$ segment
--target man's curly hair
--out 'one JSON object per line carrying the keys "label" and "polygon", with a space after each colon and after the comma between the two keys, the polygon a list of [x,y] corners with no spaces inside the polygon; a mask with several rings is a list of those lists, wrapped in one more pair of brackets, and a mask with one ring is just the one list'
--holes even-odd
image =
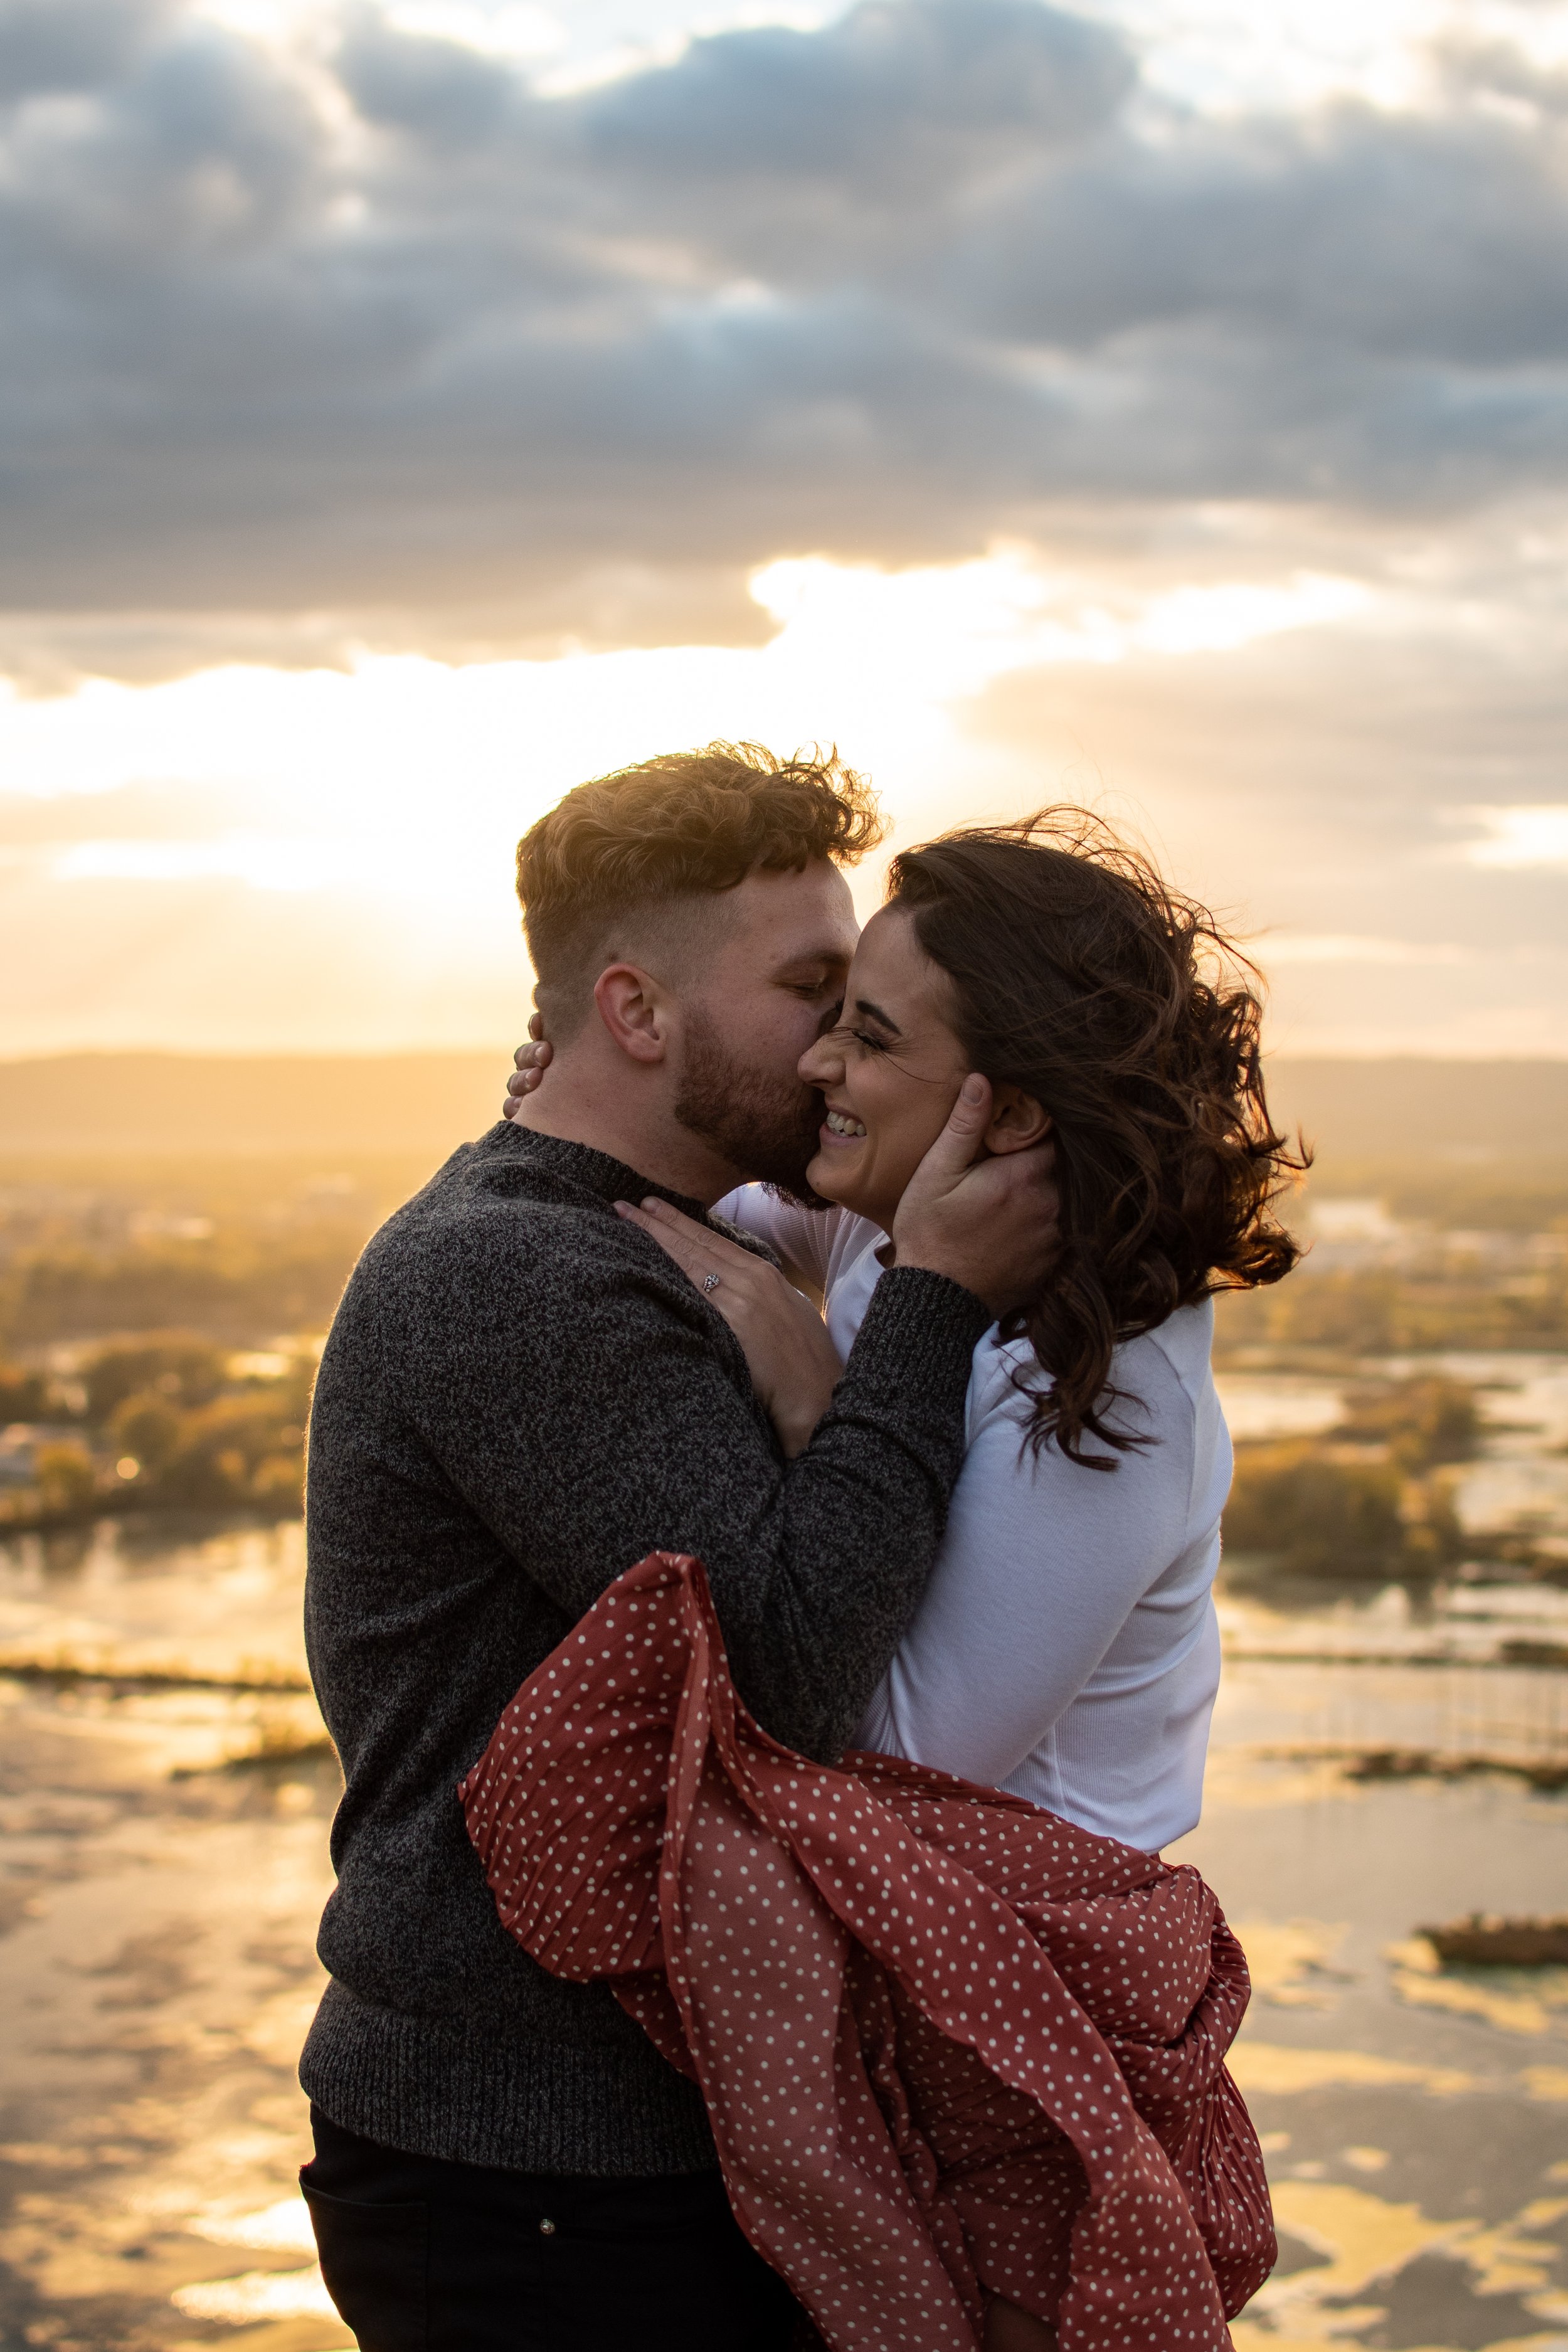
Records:
{"label": "man's curly hair", "polygon": [[696,751],[662,755],[578,785],[529,830],[517,850],[517,887],[530,952],[552,1034],[564,1038],[584,1015],[595,979],[617,950],[617,932],[656,910],[727,893],[755,869],[799,872],[813,859],[852,865],[882,838],[884,829],[868,783],[831,752],[780,759],[757,743],[716,741]]}

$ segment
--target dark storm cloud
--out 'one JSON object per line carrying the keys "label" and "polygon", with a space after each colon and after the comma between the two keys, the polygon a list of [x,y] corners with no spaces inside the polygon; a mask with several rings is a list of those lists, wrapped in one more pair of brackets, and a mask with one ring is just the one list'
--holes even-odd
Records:
{"label": "dark storm cloud", "polygon": [[792,547],[906,558],[970,548],[1071,498],[1330,499],[1369,507],[1450,503],[1560,481],[1568,457],[1568,206],[1558,149],[1562,92],[1508,51],[1449,49],[1444,94],[1419,116],[1342,105],[1312,117],[1223,123],[1156,111],[1112,33],[1030,0],[873,0],[814,35],[767,27],[695,41],[674,64],[550,100],[507,61],[397,30],[370,5],[342,16],[335,46],[308,60],[260,47],[169,0],[0,0],[0,599],[15,609],[480,607],[583,618],[611,576],[733,578],[746,563]]}

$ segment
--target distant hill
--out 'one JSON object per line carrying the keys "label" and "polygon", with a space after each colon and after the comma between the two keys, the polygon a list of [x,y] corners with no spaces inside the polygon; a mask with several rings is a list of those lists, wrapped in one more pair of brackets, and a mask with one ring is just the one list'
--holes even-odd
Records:
{"label": "distant hill", "polygon": [[138,1159],[163,1154],[197,1156],[416,1154],[437,1162],[459,1142],[482,1133],[498,1119],[510,1066],[506,1054],[495,1053],[370,1056],[185,1056],[170,1054],[79,1055],[0,1064],[0,1153]]}
{"label": "distant hill", "polygon": [[[0,1155],[130,1157],[401,1153],[442,1157],[458,1142],[483,1132],[497,1118],[509,1067],[503,1054],[209,1058],[164,1054],[82,1055],[0,1064]],[[1397,1162],[1415,1159],[1478,1162],[1568,1156],[1568,1061],[1453,1062],[1411,1058],[1385,1060],[1281,1059],[1270,1065],[1270,1090],[1277,1118],[1304,1128],[1323,1161]]]}
{"label": "distant hill", "polygon": [[1270,1106],[1278,1121],[1302,1128],[1324,1160],[1398,1162],[1414,1157],[1475,1162],[1510,1159],[1542,1159],[1568,1153],[1568,1061],[1452,1061],[1410,1057],[1367,1060],[1281,1057],[1268,1065]]}

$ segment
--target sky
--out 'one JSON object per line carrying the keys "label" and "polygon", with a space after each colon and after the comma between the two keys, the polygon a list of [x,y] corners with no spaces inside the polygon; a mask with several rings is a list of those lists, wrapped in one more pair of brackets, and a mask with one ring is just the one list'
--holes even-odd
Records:
{"label": "sky", "polygon": [[1568,0],[864,0],[853,6],[652,0],[0,0],[0,1055],[148,1045],[205,1052],[509,1045],[530,1002],[510,869],[516,835],[573,782],[632,759],[718,737],[837,745],[879,785],[900,843],[1067,799],[1110,815],[1244,935],[1270,979],[1270,1042],[1289,1053],[1568,1054]]}

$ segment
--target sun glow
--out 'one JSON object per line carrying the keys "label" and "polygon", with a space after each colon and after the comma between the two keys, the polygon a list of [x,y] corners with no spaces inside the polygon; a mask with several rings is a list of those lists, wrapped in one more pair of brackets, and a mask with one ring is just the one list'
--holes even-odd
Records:
{"label": "sun glow", "polygon": [[[348,1046],[491,1045],[517,1029],[528,986],[510,884],[518,834],[574,782],[660,750],[728,736],[781,748],[832,743],[873,776],[903,841],[963,819],[1005,815],[1052,796],[1097,797],[1100,782],[985,728],[986,696],[1011,680],[1090,678],[1121,667],[1134,698],[1174,666],[1233,660],[1281,634],[1354,630],[1383,612],[1383,600],[1356,580],[1308,570],[1247,579],[1074,572],[1005,545],[970,562],[892,570],[795,556],[759,568],[751,593],[776,626],[765,645],[672,646],[451,665],[420,656],[364,653],[340,669],[231,665],[144,687],[90,677],[67,694],[0,698],[0,904],[4,904],[11,1052],[120,1043]],[[1299,944],[1297,963],[1405,962],[1411,951],[1334,937]],[[856,877],[863,912],[880,897],[880,868],[874,861]]]}
{"label": "sun glow", "polygon": [[[93,679],[56,699],[11,698],[0,707],[0,754],[14,788],[59,805],[59,834],[35,824],[36,845],[11,850],[8,862],[43,862],[58,881],[234,879],[264,889],[464,898],[521,828],[574,782],[660,747],[729,734],[784,745],[837,740],[866,764],[919,784],[952,741],[948,707],[1013,670],[1228,651],[1266,635],[1348,620],[1370,601],[1358,583],[1300,573],[1284,583],[1190,585],[1114,601],[1006,551],[964,564],[892,572],[809,558],[774,562],[753,577],[753,597],[781,625],[763,648],[679,647],[451,667],[417,656],[366,656],[347,671],[227,667],[145,688]],[[200,827],[124,834],[106,803],[101,832],[84,803],[153,783],[194,788],[207,804]]]}
{"label": "sun glow", "polygon": [[1473,866],[1500,868],[1568,868],[1568,803],[1477,807],[1459,812],[1462,817],[1483,827],[1483,837],[1468,845],[1464,854]]}

